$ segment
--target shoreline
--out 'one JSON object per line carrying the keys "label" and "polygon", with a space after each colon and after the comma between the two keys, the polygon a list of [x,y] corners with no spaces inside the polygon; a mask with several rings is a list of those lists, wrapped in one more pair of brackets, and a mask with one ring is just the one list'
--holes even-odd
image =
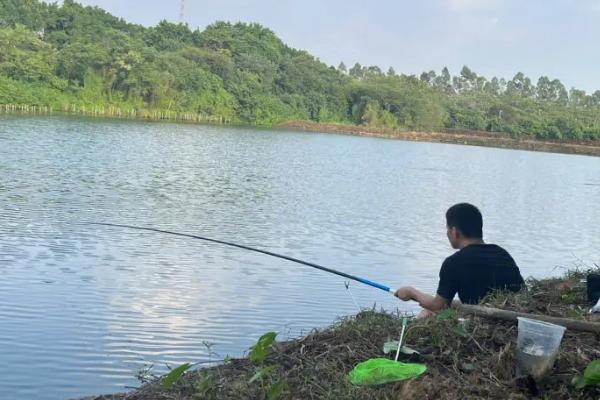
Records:
{"label": "shoreline", "polygon": [[290,121],[275,125],[274,128],[329,133],[410,141],[453,144],[521,150],[600,157],[600,141],[579,142],[567,141],[563,142],[553,141],[546,141],[532,138],[516,139],[505,133],[497,133],[455,130],[450,130],[443,132],[402,131],[392,129],[329,123],[319,123],[303,121]]}
{"label": "shoreline", "polygon": [[57,111],[47,107],[25,106],[14,107],[7,105],[0,105],[0,115],[23,116],[65,116],[113,119],[139,121],[164,122],[259,128],[317,132],[421,142],[454,144],[507,149],[600,157],[600,141],[550,141],[532,138],[513,139],[509,134],[501,132],[496,133],[477,131],[455,130],[447,130],[443,132],[406,131],[385,128],[379,128],[333,123],[318,123],[310,121],[290,121],[274,124],[270,126],[247,124],[241,124],[222,117],[191,113],[166,111],[162,110],[131,110],[123,111],[114,107],[89,109],[81,108],[72,108],[68,110]]}
{"label": "shoreline", "polygon": [[122,120],[181,123],[205,125],[215,125],[270,129],[283,129],[307,132],[334,133],[343,135],[360,136],[416,142],[441,143],[518,150],[534,151],[548,153],[565,154],[600,157],[600,141],[551,141],[532,138],[514,139],[509,134],[501,132],[493,133],[489,132],[458,130],[448,130],[441,132],[402,131],[395,129],[382,128],[332,123],[320,123],[309,121],[288,121],[268,126],[247,124],[241,124],[221,117],[190,113],[155,110],[144,110],[121,112],[114,112],[115,108],[80,109],[75,108],[65,111],[56,111],[46,107],[24,106],[17,108],[10,107],[6,105],[0,105],[0,115],[23,116],[65,116],[116,119]]}
{"label": "shoreline", "polygon": [[528,279],[526,288],[517,293],[495,292],[482,300],[481,305],[509,311],[564,318],[594,325],[593,332],[569,328],[565,332],[557,359],[546,380],[536,383],[532,378],[520,378],[516,376],[517,322],[471,313],[462,308],[445,310],[426,320],[410,320],[405,337],[406,350],[399,361],[426,365],[428,371],[414,379],[373,386],[355,386],[348,381],[348,373],[360,362],[373,358],[394,358],[393,352],[386,352],[384,344],[391,340],[397,340],[402,326],[401,314],[365,309],[356,315],[342,318],[327,328],[312,331],[306,336],[281,342],[269,341],[266,345],[262,340],[271,333],[264,334],[254,347],[265,351],[259,358],[253,349],[247,357],[224,360],[221,364],[188,372],[165,384],[171,378],[155,376],[131,392],[82,397],[78,400],[211,399],[294,399],[433,398],[443,400],[461,398],[478,399],[515,399],[539,398],[592,400],[600,397],[600,386],[576,387],[574,382],[593,360],[600,360],[600,350],[596,348],[600,335],[600,314],[587,314],[590,304],[586,294],[585,279],[589,273],[600,273],[600,265],[589,269],[568,271],[563,277],[538,280]]}

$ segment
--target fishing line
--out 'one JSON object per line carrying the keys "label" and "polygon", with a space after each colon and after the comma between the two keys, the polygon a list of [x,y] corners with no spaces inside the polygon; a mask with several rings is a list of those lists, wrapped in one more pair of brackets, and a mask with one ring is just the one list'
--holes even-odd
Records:
{"label": "fishing line", "polygon": [[344,283],[346,290],[349,294],[358,310],[359,314],[362,310],[355,298],[350,289],[350,281],[344,281]]}
{"label": "fishing line", "polygon": [[121,224],[105,223],[93,222],[89,225],[97,225],[124,228],[154,232],[202,240],[210,242],[234,247],[260,253],[279,258],[304,265],[340,276],[374,287],[392,294],[396,291],[385,285],[363,278],[349,274],[313,263],[268,251],[226,241],[195,235],[175,232],[153,228]]}

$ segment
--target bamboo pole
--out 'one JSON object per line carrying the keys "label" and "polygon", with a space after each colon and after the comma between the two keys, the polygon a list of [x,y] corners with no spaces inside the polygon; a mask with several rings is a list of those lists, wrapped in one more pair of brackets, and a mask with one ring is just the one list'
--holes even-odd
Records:
{"label": "bamboo pole", "polygon": [[452,305],[453,308],[457,308],[464,313],[480,317],[487,318],[498,319],[506,321],[516,321],[518,317],[534,319],[559,325],[571,330],[600,334],[600,323],[581,320],[576,320],[568,318],[555,317],[537,314],[518,312],[483,306],[464,304],[455,301]]}

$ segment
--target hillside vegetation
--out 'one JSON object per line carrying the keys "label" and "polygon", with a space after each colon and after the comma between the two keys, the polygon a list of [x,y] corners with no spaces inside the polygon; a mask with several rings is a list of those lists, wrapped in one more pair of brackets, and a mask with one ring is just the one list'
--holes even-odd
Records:
{"label": "hillside vegetation", "polygon": [[151,28],[125,22],[96,7],[85,7],[70,0],[61,5],[44,3],[34,0],[0,0],[0,105],[35,106],[58,111],[87,110],[114,110],[159,111],[163,113],[190,113],[215,117],[220,120],[246,124],[269,125],[291,120],[352,124],[391,129],[433,131],[447,128],[508,133],[515,137],[534,137],[546,139],[600,139],[600,90],[590,95],[578,89],[567,90],[559,80],[542,77],[535,83],[521,73],[508,80],[498,78],[486,79],[465,66],[456,77],[445,68],[439,73],[428,71],[419,76],[398,74],[391,68],[385,72],[378,67],[355,65],[349,69],[342,63],[337,67],[328,66],[306,52],[288,47],[270,30],[257,24],[217,22],[201,30],[192,30],[186,25],[163,21]]}

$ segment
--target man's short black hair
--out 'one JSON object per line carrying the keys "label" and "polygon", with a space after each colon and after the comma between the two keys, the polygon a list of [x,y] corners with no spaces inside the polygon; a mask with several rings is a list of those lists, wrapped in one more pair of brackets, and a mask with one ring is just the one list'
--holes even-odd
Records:
{"label": "man's short black hair", "polygon": [[477,207],[468,203],[460,203],[454,205],[447,210],[446,214],[447,226],[457,228],[465,237],[472,238],[477,238],[481,239],[483,237],[482,230],[483,223],[481,214]]}

